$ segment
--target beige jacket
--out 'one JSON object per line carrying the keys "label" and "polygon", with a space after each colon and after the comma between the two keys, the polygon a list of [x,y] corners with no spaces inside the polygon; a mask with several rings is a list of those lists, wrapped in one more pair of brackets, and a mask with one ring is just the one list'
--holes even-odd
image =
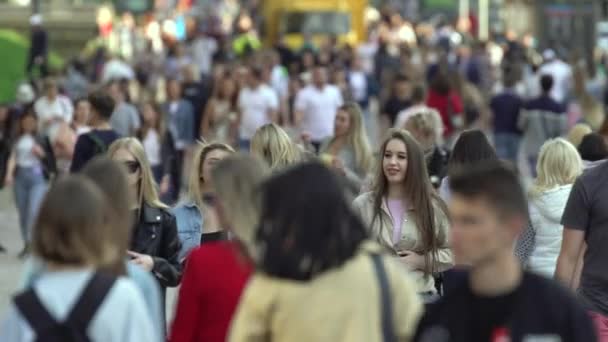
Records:
{"label": "beige jacket", "polygon": [[[407,250],[421,253],[422,249],[421,242],[413,215],[414,209],[409,209],[402,224],[401,231],[401,240],[395,244],[392,240],[394,227],[393,222],[385,200],[382,204],[382,212],[374,222],[373,192],[369,192],[359,196],[353,203],[354,210],[358,213],[366,226],[370,228],[371,235],[376,238],[380,244],[391,250],[396,254]],[[436,226],[438,228],[439,248],[435,262],[434,269],[439,272],[448,269],[453,266],[453,259],[451,250],[449,249],[448,240],[449,221],[445,214],[440,210],[438,206],[435,206]],[[432,276],[425,277],[423,271],[415,270],[412,274],[417,284],[418,292],[424,293],[431,292],[436,292],[435,287],[434,280]]]}
{"label": "beige jacket", "polygon": [[[323,273],[310,281],[302,282],[279,279],[256,273],[249,282],[242,296],[229,333],[229,342],[259,342],[263,341],[298,342],[383,342],[381,326],[381,304],[379,284],[369,252],[379,252],[383,250],[377,243],[369,241],[362,245],[359,252],[340,267]],[[389,257],[384,257],[384,264],[391,292],[394,326],[399,341],[408,341],[412,339],[422,311],[422,306],[417,294],[414,283],[398,262]]]}

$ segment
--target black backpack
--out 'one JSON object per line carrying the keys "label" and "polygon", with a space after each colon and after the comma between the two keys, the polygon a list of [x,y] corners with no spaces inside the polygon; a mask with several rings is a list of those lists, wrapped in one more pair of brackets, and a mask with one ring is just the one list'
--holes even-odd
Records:
{"label": "black backpack", "polygon": [[59,322],[52,316],[40,301],[33,289],[28,290],[14,297],[14,303],[21,314],[32,328],[37,336],[35,341],[40,342],[90,342],[91,340],[87,335],[87,329],[91,321],[99,307],[103,302],[107,294],[112,287],[117,278],[113,276],[99,273],[95,273],[88,283],[65,321]]}

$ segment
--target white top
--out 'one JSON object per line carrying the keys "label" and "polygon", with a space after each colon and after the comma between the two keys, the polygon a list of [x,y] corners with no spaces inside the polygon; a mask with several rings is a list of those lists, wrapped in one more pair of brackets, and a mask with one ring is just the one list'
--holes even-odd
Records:
{"label": "white top", "polygon": [[365,100],[367,94],[368,86],[367,82],[367,78],[364,72],[360,71],[352,71],[349,76],[349,83],[352,94],[355,101],[359,102]]}
{"label": "white top", "polygon": [[553,76],[553,87],[550,93],[551,97],[556,101],[563,104],[565,102],[571,88],[572,78],[572,69],[568,64],[560,60],[556,59],[541,66],[537,73],[541,77],[546,74]]}
{"label": "white top", "polygon": [[69,98],[58,94],[52,102],[45,95],[37,100],[33,106],[39,122],[39,131],[42,135],[52,137],[57,130],[59,125],[51,125],[45,127],[45,123],[49,120],[57,118],[60,119],[66,123],[71,123],[73,116],[73,105]]}
{"label": "white top", "polygon": [[248,87],[242,89],[239,94],[238,103],[238,107],[241,112],[241,121],[239,129],[240,138],[246,140],[250,140],[253,136],[258,128],[272,121],[269,112],[278,110],[279,104],[278,96],[274,90],[265,84],[261,84],[257,89],[252,89]]}
{"label": "white top", "polygon": [[161,149],[160,138],[158,132],[154,129],[150,129],[147,133],[142,142],[145,152],[151,166],[157,166],[161,164]]}
{"label": "white top", "polygon": [[334,122],[337,110],[343,103],[343,99],[339,89],[335,86],[331,85],[327,85],[321,90],[313,85],[309,85],[298,92],[295,101],[295,110],[303,113],[303,119],[299,128],[302,132],[306,132],[310,133],[312,141],[319,142],[333,134]]}
{"label": "white top", "polygon": [[[160,341],[147,310],[140,292],[131,280],[121,277],[114,284],[98,309],[88,327],[87,333],[92,341],[117,342],[148,341]],[[91,270],[70,270],[68,271],[50,272],[42,274],[33,285],[34,290],[42,303],[52,316],[61,321],[66,319],[93,274]],[[0,341],[25,342],[32,342],[36,340],[35,333],[19,312],[14,305],[10,305],[7,313],[0,326]]]}
{"label": "white top", "polygon": [[28,168],[35,167],[40,165],[40,160],[33,154],[32,150],[36,143],[35,138],[31,135],[22,135],[17,141],[15,145],[15,151],[16,165],[19,167]]}
{"label": "white top", "polygon": [[554,274],[558,257],[560,252],[562,240],[563,226],[560,222],[573,185],[565,185],[546,191],[537,197],[529,199],[529,210],[531,223],[535,233],[535,245],[529,260],[529,266],[530,270],[539,274],[552,278]]}
{"label": "white top", "polygon": [[211,74],[212,64],[212,60],[213,56],[217,51],[219,47],[215,39],[208,37],[203,36],[198,38],[194,40],[191,47],[192,51],[193,58],[196,63],[198,67],[198,71],[206,75]]}
{"label": "white top", "polygon": [[273,67],[271,74],[271,83],[272,87],[281,99],[287,98],[289,90],[289,77],[286,68],[280,65],[277,65]]}

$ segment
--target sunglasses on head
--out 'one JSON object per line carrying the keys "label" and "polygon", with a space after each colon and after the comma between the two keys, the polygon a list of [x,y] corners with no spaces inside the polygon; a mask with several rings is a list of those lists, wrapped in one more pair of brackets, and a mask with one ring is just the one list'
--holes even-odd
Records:
{"label": "sunglasses on head", "polygon": [[136,161],[127,161],[123,163],[126,168],[128,172],[128,173],[132,174],[138,171],[140,167],[140,164]]}

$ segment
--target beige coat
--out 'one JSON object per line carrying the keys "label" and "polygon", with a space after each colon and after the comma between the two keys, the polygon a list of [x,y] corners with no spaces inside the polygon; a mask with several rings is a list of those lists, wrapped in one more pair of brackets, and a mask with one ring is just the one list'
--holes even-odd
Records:
{"label": "beige coat", "polygon": [[[374,222],[374,195],[372,191],[359,196],[353,203],[354,210],[358,213],[366,226],[370,228],[371,235],[378,240],[380,244],[392,250],[397,256],[399,252],[407,251],[422,252],[421,238],[420,238],[413,215],[414,209],[410,208],[406,213],[401,229],[401,240],[395,244],[392,240],[394,227],[393,222],[385,200],[382,204],[382,212]],[[453,259],[451,251],[448,244],[448,237],[449,221],[445,214],[440,210],[438,206],[435,206],[436,226],[438,230],[439,248],[435,262],[434,269],[437,271],[443,271],[453,266]],[[424,293],[431,292],[436,292],[435,287],[434,280],[432,276],[425,277],[424,271],[416,270],[412,272],[418,288],[418,292]]]}
{"label": "beige coat", "polygon": [[[242,296],[229,333],[229,342],[260,342],[264,341],[297,342],[383,342],[381,326],[381,304],[379,283],[369,253],[383,250],[377,243],[369,241],[363,244],[358,253],[340,267],[327,271],[307,282],[284,280],[256,273],[249,282]],[[398,262],[389,257],[384,257],[384,264],[389,282],[394,324],[398,341],[408,341],[412,339],[422,311],[422,306],[417,294],[414,283]]]}

